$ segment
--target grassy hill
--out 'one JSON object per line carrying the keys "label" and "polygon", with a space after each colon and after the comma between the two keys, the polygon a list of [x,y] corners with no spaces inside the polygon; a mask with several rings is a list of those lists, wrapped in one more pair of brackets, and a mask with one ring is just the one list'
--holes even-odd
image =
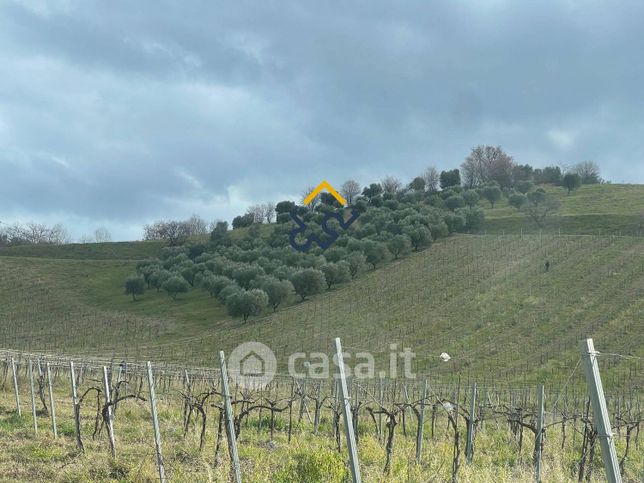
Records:
{"label": "grassy hill", "polygon": [[[427,250],[389,264],[362,277],[302,303],[293,298],[285,308],[245,322],[228,317],[225,308],[198,288],[173,300],[152,288],[135,303],[123,293],[123,279],[134,270],[136,260],[158,255],[162,245],[156,241],[57,246],[15,247],[0,251],[0,345],[7,348],[158,360],[212,366],[216,349],[230,350],[243,341],[258,340],[273,348],[282,364],[293,351],[328,351],[334,337],[341,336],[348,351],[372,351],[380,364],[387,365],[390,344],[411,348],[416,354],[416,371],[452,377],[457,373],[514,380],[561,379],[578,359],[578,340],[589,335],[604,352],[644,356],[644,237],[607,235],[625,226],[635,226],[644,203],[644,186],[597,185],[583,187],[569,196],[560,188],[548,188],[562,200],[561,216],[557,219],[562,233],[578,231],[600,235],[558,235],[554,223],[541,235],[529,233],[524,216],[502,202],[494,209],[486,208],[488,235],[461,235],[442,240]],[[644,377],[641,360],[616,358],[606,362],[610,377],[634,377],[640,385]],[[446,351],[453,357],[449,364],[441,364],[437,356]],[[544,260],[551,262],[551,271],[544,273]]]}
{"label": "grassy hill", "polygon": [[[598,184],[596,185],[585,185],[568,195],[564,187],[545,186],[546,191],[556,197],[561,203],[560,211],[548,220],[542,232],[547,233],[578,234],[592,234],[641,235],[644,231],[644,185],[626,185]],[[492,210],[489,203],[483,200],[479,203],[485,208],[486,223],[484,229],[488,234],[519,233],[539,233],[539,227],[522,213],[509,205],[507,199],[502,198]]]}
{"label": "grassy hill", "polygon": [[[0,319],[4,321],[0,330],[0,344],[12,348],[169,361],[212,366],[216,349],[230,350],[243,341],[263,341],[278,354],[283,372],[287,355],[297,351],[329,351],[333,337],[341,336],[348,351],[370,351],[386,366],[391,342],[417,352],[416,371],[451,377],[457,372],[473,376],[528,380],[564,378],[578,359],[578,340],[586,336],[594,337],[602,351],[644,357],[644,239],[637,237],[580,236],[460,236],[452,237],[406,259],[388,265],[338,289],[245,323],[227,316],[223,307],[199,289],[173,300],[151,289],[136,303],[122,293],[122,281],[135,265],[129,261],[55,259],[0,257],[1,282]],[[611,361],[607,374],[614,378],[632,376],[642,383],[641,361],[620,359]],[[449,364],[439,364],[438,354],[444,351],[454,357]],[[542,265],[548,258],[552,269],[546,274]]]}

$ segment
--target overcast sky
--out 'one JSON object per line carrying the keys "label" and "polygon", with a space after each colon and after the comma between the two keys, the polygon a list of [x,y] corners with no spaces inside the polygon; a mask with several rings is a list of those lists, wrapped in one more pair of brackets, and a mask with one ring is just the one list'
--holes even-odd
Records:
{"label": "overcast sky", "polygon": [[102,225],[108,227],[115,239],[140,239],[142,224],[157,219],[198,214],[207,219],[231,219],[252,203],[298,197],[304,188],[325,179],[337,186],[350,177],[367,184],[390,174],[408,181],[431,164],[440,169],[457,167],[476,144],[500,145],[518,162],[539,166],[593,160],[599,163],[604,177],[615,182],[644,182],[644,63],[642,59],[644,2],[594,1],[362,1],[124,1],[0,1],[0,221],[63,222],[76,239]]}

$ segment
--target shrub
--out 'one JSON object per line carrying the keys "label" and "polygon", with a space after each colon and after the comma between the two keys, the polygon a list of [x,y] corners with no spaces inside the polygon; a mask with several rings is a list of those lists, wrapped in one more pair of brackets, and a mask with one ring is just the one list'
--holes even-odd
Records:
{"label": "shrub", "polygon": [[470,208],[478,204],[480,198],[478,193],[476,191],[472,190],[465,190],[467,191],[463,192],[462,196],[466,205],[470,207]]}
{"label": "shrub", "polygon": [[452,195],[445,200],[445,206],[452,211],[453,211],[458,208],[464,207],[465,205],[465,201],[463,197],[459,195]]}

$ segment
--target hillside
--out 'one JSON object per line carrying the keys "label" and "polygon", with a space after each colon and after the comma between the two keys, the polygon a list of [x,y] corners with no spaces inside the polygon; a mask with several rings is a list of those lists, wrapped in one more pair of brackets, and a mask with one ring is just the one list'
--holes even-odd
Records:
{"label": "hillside", "polygon": [[[545,186],[546,191],[556,197],[562,203],[558,213],[547,220],[542,232],[547,233],[576,234],[590,234],[641,235],[644,231],[644,185],[631,185],[595,184],[582,186],[568,195],[564,187]],[[484,207],[486,220],[484,231],[490,234],[517,233],[539,233],[540,229],[521,212],[509,205],[507,198],[502,198],[492,210],[488,202],[481,200],[480,205]]]}
{"label": "hillside", "polygon": [[[6,321],[0,330],[0,345],[12,348],[171,361],[211,366],[216,349],[230,350],[245,340],[263,341],[276,352],[282,363],[292,351],[328,351],[333,337],[341,336],[348,351],[373,351],[381,363],[387,360],[390,342],[417,352],[417,371],[450,377],[457,372],[474,376],[528,380],[564,378],[577,359],[578,339],[593,336],[604,352],[644,356],[644,239],[637,237],[587,236],[477,236],[457,235],[403,260],[395,262],[334,290],[260,318],[251,318],[247,323],[227,317],[224,308],[199,289],[173,300],[151,289],[136,303],[122,293],[122,279],[133,270],[134,262],[100,260],[46,259],[0,257],[0,319]],[[641,385],[643,372],[639,360],[612,360],[606,377],[635,377]],[[454,357],[448,365],[440,364],[437,355],[444,351]],[[542,265],[547,258],[552,264],[547,274]]]}

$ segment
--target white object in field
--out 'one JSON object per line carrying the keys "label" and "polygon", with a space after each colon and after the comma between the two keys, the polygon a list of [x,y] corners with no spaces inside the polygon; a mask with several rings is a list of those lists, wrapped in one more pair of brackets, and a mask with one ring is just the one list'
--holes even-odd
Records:
{"label": "white object in field", "polygon": [[454,406],[449,402],[443,402],[442,405],[444,409],[448,412],[452,412],[454,408]]}
{"label": "white object in field", "polygon": [[441,356],[439,356],[442,361],[445,362],[449,361],[451,359],[450,355],[445,352],[444,352],[439,355]]}

